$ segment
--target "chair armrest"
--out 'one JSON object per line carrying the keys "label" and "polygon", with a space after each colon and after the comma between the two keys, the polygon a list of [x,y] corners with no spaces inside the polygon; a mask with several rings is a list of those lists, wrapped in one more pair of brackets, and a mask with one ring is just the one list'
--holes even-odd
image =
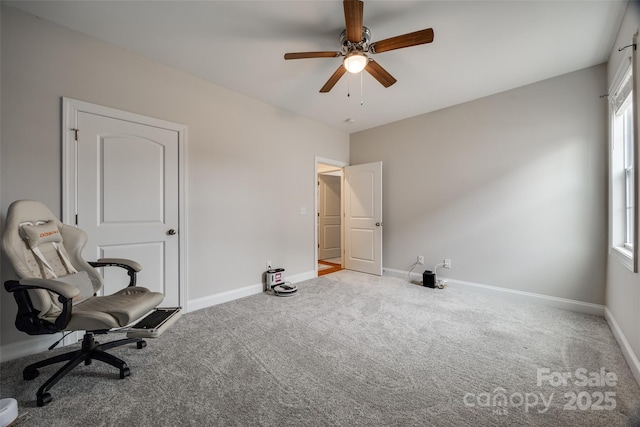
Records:
{"label": "chair armrest", "polygon": [[126,269],[129,276],[130,280],[128,287],[136,286],[136,279],[137,281],[136,273],[142,270],[142,266],[138,263],[132,260],[120,258],[101,258],[94,262],[89,262],[90,265],[95,268],[106,267],[114,266]]}
{"label": "chair armrest", "polygon": [[[70,321],[72,309],[72,299],[76,296],[80,294],[80,290],[73,286],[65,283],[49,279],[27,278],[19,281],[13,280],[6,281],[4,284],[7,291],[13,293],[15,299],[18,305],[18,311],[15,323],[17,329],[31,335],[49,334],[59,332],[65,329]],[[57,298],[62,305],[62,312],[58,315],[53,323],[39,317],[40,312],[33,307],[32,303],[27,291],[33,289],[44,289],[55,293],[60,296]]]}
{"label": "chair armrest", "polygon": [[73,286],[63,282],[49,279],[35,278],[26,278],[19,281],[9,281],[5,282],[5,288],[10,292],[15,292],[16,290],[45,289],[53,292],[61,296],[66,299],[72,299],[80,294],[79,289]]}
{"label": "chair armrest", "polygon": [[[115,266],[127,269],[131,269],[136,272],[142,271],[142,266],[135,261],[127,259],[119,258],[102,258],[94,262],[90,262],[91,265],[95,267]],[[101,265],[94,265],[99,264]]]}

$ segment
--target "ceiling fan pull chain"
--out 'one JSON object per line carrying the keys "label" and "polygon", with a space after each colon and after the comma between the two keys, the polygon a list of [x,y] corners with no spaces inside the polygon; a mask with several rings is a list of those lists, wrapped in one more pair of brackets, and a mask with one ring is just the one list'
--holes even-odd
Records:
{"label": "ceiling fan pull chain", "polygon": [[351,73],[347,73],[347,78],[348,88],[347,97],[350,97],[350,78],[349,74]]}
{"label": "ceiling fan pull chain", "polygon": [[363,99],[363,72],[360,72],[360,84],[361,96],[361,100],[360,104],[362,107],[364,102]]}

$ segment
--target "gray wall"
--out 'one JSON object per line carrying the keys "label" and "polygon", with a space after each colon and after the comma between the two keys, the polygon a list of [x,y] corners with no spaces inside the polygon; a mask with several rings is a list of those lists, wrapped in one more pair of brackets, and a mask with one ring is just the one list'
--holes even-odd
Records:
{"label": "gray wall", "polygon": [[[349,158],[349,135],[233,92],[187,74],[8,7],[2,6],[1,137],[0,215],[3,220],[9,205],[15,199],[29,198],[43,201],[57,214],[61,215],[61,96],[68,97],[188,125],[188,219],[189,227],[188,268],[190,300],[260,283],[266,260],[287,268],[287,276],[314,271],[314,227],[315,155],[346,162]],[[26,340],[27,336],[14,330],[13,323],[15,310],[12,298],[3,289],[0,293],[2,346]],[[3,265],[2,281],[12,277],[12,270]],[[306,207],[308,215],[299,215],[299,208]]]}
{"label": "gray wall", "polygon": [[[640,354],[640,275],[632,272],[623,265],[617,257],[610,252],[608,258],[606,301],[607,308],[624,335],[636,359],[636,370]],[[640,7],[638,2],[631,2],[628,8],[624,18],[608,63],[608,84],[612,83],[621,61],[625,54],[617,51],[618,47],[625,46],[631,43],[634,34],[640,26]],[[636,207],[635,215],[639,214],[640,210]],[[637,110],[635,114],[640,114]]]}
{"label": "gray wall", "polygon": [[601,65],[474,101],[351,135],[351,164],[383,160],[384,267],[407,271],[419,255],[424,255],[429,270],[444,258],[452,259],[452,270],[439,270],[439,274],[453,279],[599,304],[604,304],[606,252],[607,197],[606,102],[598,97],[606,91],[606,65]]}

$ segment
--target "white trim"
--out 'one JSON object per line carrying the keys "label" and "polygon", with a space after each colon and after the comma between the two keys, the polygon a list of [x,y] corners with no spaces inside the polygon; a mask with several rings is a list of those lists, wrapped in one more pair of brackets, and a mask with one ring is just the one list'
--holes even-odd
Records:
{"label": "white trim", "polygon": [[614,94],[616,90],[620,85],[627,72],[631,69],[632,65],[632,59],[631,50],[626,51],[619,64],[616,72],[609,88],[609,94]]}
{"label": "white trim", "polygon": [[187,306],[187,312],[191,312],[217,305],[231,301],[260,293],[264,291],[264,285],[261,283],[247,286],[237,289],[235,289],[204,297],[188,301]]}
{"label": "white trim", "polygon": [[[318,246],[319,242],[318,233],[318,215],[319,211],[318,200],[318,164],[325,164],[342,168],[349,166],[349,163],[341,161],[326,158],[319,156],[315,156],[314,171],[314,241],[314,268],[315,274],[313,277],[318,277]],[[342,218],[341,225],[341,251],[342,267],[344,267],[344,245],[345,241],[344,236],[344,218]],[[344,171],[341,176],[341,212],[344,212],[343,199],[344,201]]]}
{"label": "white trim", "polygon": [[[605,311],[605,306],[597,304],[590,303],[569,299],[556,297],[535,293],[504,288],[448,278],[439,276],[439,278],[447,281],[449,286],[483,293],[491,295],[509,298],[515,300],[568,310],[596,316],[604,317]],[[408,271],[385,268],[384,272],[391,276],[407,278]],[[412,273],[411,279],[422,280],[422,273]]]}
{"label": "white trim", "polygon": [[38,336],[24,341],[3,345],[0,349],[0,361],[5,362],[45,351],[60,338],[59,334],[52,335]]}
{"label": "white trim", "polygon": [[[409,271],[387,268],[388,267],[383,267],[383,275],[400,278],[409,278]],[[411,279],[422,280],[422,273],[413,272],[410,277]]]}
{"label": "white trim", "polygon": [[[297,274],[286,278],[288,282],[295,283],[293,284],[298,283],[315,278],[316,276],[317,278],[317,269],[315,273],[313,272],[315,271],[310,271],[302,273]],[[316,270],[317,268],[317,262],[316,264]]]}
{"label": "white trim", "polygon": [[610,328],[620,347],[630,369],[637,383],[640,385],[640,362],[628,342],[623,332],[619,326],[610,310],[605,307],[605,318],[610,327]]}
{"label": "white trim", "polygon": [[[263,283],[259,283],[227,291],[189,301],[187,305],[187,312],[192,312],[217,305],[253,295],[259,294],[263,292],[265,288]],[[286,281],[293,283],[298,283],[307,280],[315,278],[316,276],[313,271],[303,272],[292,276],[286,277]]]}
{"label": "white trim", "polygon": [[622,265],[628,269],[633,272],[633,253],[624,247],[615,246],[612,247],[610,252]]}
{"label": "white trim", "polygon": [[179,231],[178,235],[179,243],[179,296],[181,305],[185,306],[188,300],[188,276],[187,253],[188,244],[187,209],[188,204],[187,195],[187,126],[180,124],[98,105],[62,96],[62,206],[63,222],[67,224],[75,224],[75,215],[77,211],[77,149],[73,130],[77,125],[77,117],[79,112],[85,112],[122,120],[126,120],[175,131],[178,135],[178,153]]}
{"label": "white trim", "polygon": [[181,304],[186,306],[188,301],[188,238],[189,234],[188,227],[188,208],[189,204],[188,195],[188,143],[188,126],[183,126],[182,131],[179,131],[179,181],[178,186],[179,196],[179,228],[180,226],[179,241],[179,265],[180,269],[179,274],[180,285],[179,293]]}

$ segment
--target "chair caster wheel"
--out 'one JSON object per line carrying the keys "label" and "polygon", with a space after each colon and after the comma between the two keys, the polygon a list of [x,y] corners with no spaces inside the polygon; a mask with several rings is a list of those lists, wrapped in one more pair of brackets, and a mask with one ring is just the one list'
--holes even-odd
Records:
{"label": "chair caster wheel", "polygon": [[41,407],[51,402],[52,400],[51,394],[49,393],[45,393],[41,396],[37,396],[37,406],[40,407]]}
{"label": "chair caster wheel", "polygon": [[120,370],[120,379],[124,379],[125,377],[130,376],[130,369],[127,367],[125,367]]}
{"label": "chair caster wheel", "polygon": [[137,349],[141,349],[147,346],[147,345],[146,341],[140,341],[138,342],[137,343]]}
{"label": "chair caster wheel", "polygon": [[39,376],[39,371],[37,370],[34,370],[30,371],[24,371],[23,374],[23,379],[26,380],[30,380],[34,379]]}

